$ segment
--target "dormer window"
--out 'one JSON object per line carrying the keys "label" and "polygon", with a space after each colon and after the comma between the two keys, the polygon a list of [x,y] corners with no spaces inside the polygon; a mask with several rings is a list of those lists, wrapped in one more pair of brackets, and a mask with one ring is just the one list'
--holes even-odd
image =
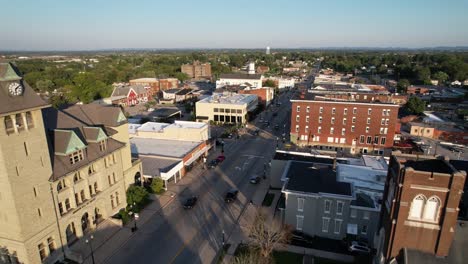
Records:
{"label": "dormer window", "polygon": [[106,145],[106,140],[103,140],[99,142],[99,147],[101,152],[104,152],[105,151],[107,146]]}
{"label": "dormer window", "polygon": [[83,160],[84,158],[83,154],[83,150],[79,150],[75,152],[73,152],[73,153],[69,155],[71,165],[72,164],[74,164],[78,162]]}
{"label": "dormer window", "polygon": [[57,192],[59,192],[65,188],[67,187],[67,181],[66,183],[65,179],[63,179],[59,181],[57,185]]}

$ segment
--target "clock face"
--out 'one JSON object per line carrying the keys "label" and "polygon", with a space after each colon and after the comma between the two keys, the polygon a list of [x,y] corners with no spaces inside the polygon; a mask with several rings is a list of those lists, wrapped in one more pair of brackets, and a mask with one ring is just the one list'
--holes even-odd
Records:
{"label": "clock face", "polygon": [[23,86],[18,82],[14,82],[10,84],[8,88],[11,95],[16,96],[21,95],[23,92]]}

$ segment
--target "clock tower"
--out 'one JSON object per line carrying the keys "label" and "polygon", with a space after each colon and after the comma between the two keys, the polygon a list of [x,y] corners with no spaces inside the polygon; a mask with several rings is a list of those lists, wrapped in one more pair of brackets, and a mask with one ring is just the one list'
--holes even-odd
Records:
{"label": "clock tower", "polygon": [[[62,257],[59,230],[54,216],[55,212],[53,199],[51,193],[51,184],[49,180],[52,174],[52,167],[42,115],[42,109],[49,106],[25,82],[13,65],[6,63],[0,63],[0,209],[0,245],[3,251],[1,256],[13,263],[51,263]],[[43,251],[47,252],[46,259],[43,255]]]}

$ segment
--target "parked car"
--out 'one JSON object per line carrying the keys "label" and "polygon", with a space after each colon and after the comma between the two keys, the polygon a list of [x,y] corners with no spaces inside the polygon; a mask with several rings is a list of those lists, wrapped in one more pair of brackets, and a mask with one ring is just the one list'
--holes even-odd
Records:
{"label": "parked car", "polygon": [[219,155],[216,159],[218,162],[219,163],[223,162],[225,160],[225,156],[223,155]]}
{"label": "parked car", "polygon": [[198,199],[196,196],[191,196],[193,197],[188,198],[185,202],[183,206],[184,206],[185,209],[189,209],[193,208],[196,204]]}
{"label": "parked car", "polygon": [[217,159],[213,159],[215,160],[211,160],[208,164],[209,169],[210,168],[214,168],[218,165],[219,161]]}
{"label": "parked car", "polygon": [[260,131],[261,130],[257,129],[254,131],[254,135],[259,135]]}
{"label": "parked car", "polygon": [[300,231],[295,230],[295,231],[292,232],[292,236],[291,239],[295,241],[302,242],[312,243],[313,241],[313,237]]}
{"label": "parked car", "polygon": [[254,176],[250,178],[250,183],[255,184],[259,183],[261,179],[259,176]]}
{"label": "parked car", "polygon": [[371,250],[366,243],[362,242],[354,241],[352,241],[350,246],[348,248],[349,252],[360,254],[370,254]]}
{"label": "parked car", "polygon": [[236,199],[238,194],[238,190],[236,189],[232,189],[228,191],[225,197],[225,202],[228,203],[232,202]]}

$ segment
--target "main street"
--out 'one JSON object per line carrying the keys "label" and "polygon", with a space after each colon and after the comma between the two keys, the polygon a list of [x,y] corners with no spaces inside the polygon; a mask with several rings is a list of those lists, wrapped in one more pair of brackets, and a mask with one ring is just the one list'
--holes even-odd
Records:
{"label": "main street", "polygon": [[[191,185],[183,186],[172,202],[143,225],[132,238],[121,247],[119,251],[107,259],[107,263],[211,263],[222,246],[224,233],[226,239],[237,224],[238,220],[244,209],[257,192],[265,193],[269,186],[268,179],[262,181],[257,185],[253,185],[248,181],[253,175],[263,176],[264,164],[268,164],[274,154],[276,143],[276,136],[272,134],[272,126],[266,130],[262,130],[258,136],[250,135],[245,135],[240,139],[227,139],[224,149],[226,160],[216,168],[204,171],[201,175],[191,181]],[[288,97],[291,93],[284,93],[279,99],[283,105],[267,111],[267,119],[274,123],[285,124],[289,123],[287,109],[289,108]],[[224,196],[231,187],[239,190],[239,195],[237,200],[229,205],[224,202]],[[192,210],[184,210],[182,204],[185,199],[193,195],[198,196],[199,201]],[[209,161],[220,154],[220,147],[217,151],[209,155]],[[249,125],[249,129],[253,129],[257,126],[261,127],[259,120]],[[272,111],[277,111],[279,116],[273,117]]]}

